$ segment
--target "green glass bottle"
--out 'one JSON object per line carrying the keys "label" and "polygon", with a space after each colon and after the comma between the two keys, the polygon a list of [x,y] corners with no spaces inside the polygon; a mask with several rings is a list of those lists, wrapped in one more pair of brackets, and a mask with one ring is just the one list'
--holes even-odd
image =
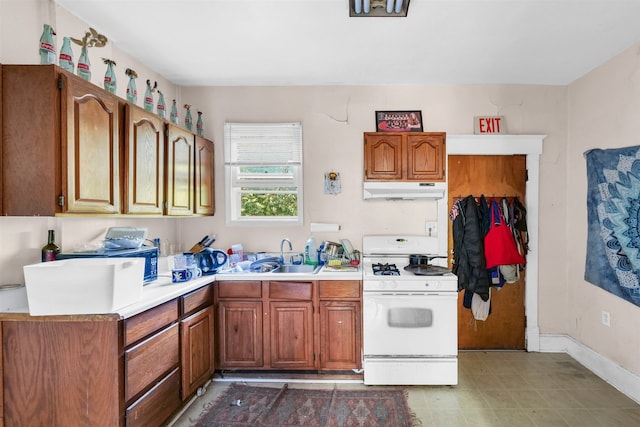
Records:
{"label": "green glass bottle", "polygon": [[187,129],[191,131],[193,126],[193,122],[192,117],[190,110],[190,105],[186,104],[185,103],[186,114],[185,112],[184,124]]}
{"label": "green glass bottle", "polygon": [[91,81],[91,65],[90,60],[88,55],[88,51],[87,47],[83,46],[81,50],[81,54],[77,66],[77,75],[87,81]]}
{"label": "green glass bottle", "polygon": [[202,117],[202,112],[199,111],[197,112],[198,116],[196,124],[197,135],[202,136],[204,135],[204,127]]}
{"label": "green glass bottle", "polygon": [[70,41],[69,37],[63,37],[63,45],[59,57],[59,66],[70,73],[74,73],[74,69],[75,65],[74,63],[73,52],[71,48]]}
{"label": "green glass bottle", "polygon": [[60,248],[55,242],[55,234],[54,230],[48,230],[48,243],[42,247],[41,252],[42,256],[41,257],[42,262],[55,261],[58,253],[60,252]]}
{"label": "green glass bottle", "polygon": [[41,36],[39,45],[40,61],[41,65],[55,64],[56,56],[56,46],[55,41],[53,37],[56,33],[50,25],[44,24],[43,32]]}

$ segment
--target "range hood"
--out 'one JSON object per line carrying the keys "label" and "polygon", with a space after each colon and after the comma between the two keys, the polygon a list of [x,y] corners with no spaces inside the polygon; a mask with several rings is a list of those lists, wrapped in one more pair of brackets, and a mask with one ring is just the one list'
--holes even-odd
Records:
{"label": "range hood", "polygon": [[445,182],[413,182],[387,181],[383,182],[377,181],[364,181],[363,188],[364,199],[416,200],[417,199],[439,199],[444,198],[447,186]]}

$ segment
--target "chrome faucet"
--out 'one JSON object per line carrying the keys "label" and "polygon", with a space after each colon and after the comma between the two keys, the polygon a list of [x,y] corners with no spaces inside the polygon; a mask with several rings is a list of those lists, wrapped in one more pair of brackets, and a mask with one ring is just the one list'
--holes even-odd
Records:
{"label": "chrome faucet", "polygon": [[289,246],[289,250],[291,251],[293,250],[291,241],[287,238],[283,238],[280,244],[280,261],[283,263],[285,263],[284,258],[284,253],[283,246],[284,248],[284,243],[287,242]]}

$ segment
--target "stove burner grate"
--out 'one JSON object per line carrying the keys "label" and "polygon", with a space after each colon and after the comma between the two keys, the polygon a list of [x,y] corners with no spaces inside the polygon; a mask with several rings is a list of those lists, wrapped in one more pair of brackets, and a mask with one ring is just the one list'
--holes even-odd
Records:
{"label": "stove burner grate", "polygon": [[377,275],[394,276],[399,276],[400,272],[395,264],[381,263],[372,264],[373,275]]}

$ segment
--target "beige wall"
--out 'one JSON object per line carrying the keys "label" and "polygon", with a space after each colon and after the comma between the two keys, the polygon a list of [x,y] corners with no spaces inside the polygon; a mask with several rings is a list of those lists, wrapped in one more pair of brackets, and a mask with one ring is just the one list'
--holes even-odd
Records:
{"label": "beige wall", "polygon": [[[55,229],[58,242],[64,250],[72,250],[78,246],[91,242],[97,245],[108,227],[125,225],[148,226],[150,237],[160,237],[168,241],[178,242],[179,223],[168,219],[134,220],[95,218],[14,218],[1,217],[0,225],[0,284],[23,282],[22,265],[40,262],[40,247],[45,244],[47,229]],[[47,0],[0,0],[0,63],[25,64],[38,64],[40,60],[38,51],[40,36],[45,23],[50,24],[56,31],[58,52],[62,45],[62,37],[67,36],[81,38],[90,26]],[[117,94],[124,98],[128,80],[124,73],[125,68],[134,68],[138,73],[138,105],[142,105],[146,78],[157,81],[160,89],[165,93],[165,99],[168,103],[174,97],[180,99],[180,88],[172,84],[119,50],[115,44],[111,42],[104,47],[88,49],[92,68],[92,82],[101,87],[106,67],[100,58],[105,57],[115,60],[118,80]],[[72,47],[76,65],[80,54],[80,48],[75,43]]]}
{"label": "beige wall", "polygon": [[[234,243],[242,243],[246,250],[277,250],[281,238],[288,237],[300,251],[309,234],[309,222],[335,222],[343,225],[340,233],[318,234],[317,239],[350,238],[359,249],[361,236],[370,233],[423,233],[425,221],[436,219],[435,202],[362,201],[362,132],[374,130],[374,110],[422,109],[426,131],[445,131],[449,134],[469,134],[473,132],[473,115],[505,115],[509,134],[546,134],[540,168],[539,311],[540,332],[544,334],[569,334],[635,373],[640,374],[640,360],[633,360],[639,346],[629,325],[638,323],[640,310],[582,281],[586,224],[585,201],[586,182],[582,152],[590,147],[631,145],[638,116],[638,96],[634,83],[637,58],[633,49],[570,86],[468,85],[178,88],[167,82],[111,45],[90,51],[94,71],[93,82],[100,85],[105,67],[98,58],[107,55],[118,62],[119,95],[123,97],[126,84],[124,69],[128,66],[139,71],[138,89],[143,91],[145,78],[157,79],[166,92],[204,112],[205,135],[216,142],[216,216],[211,218],[135,220],[118,220],[83,218],[0,218],[0,284],[22,281],[22,265],[39,261],[39,249],[44,242],[47,227],[57,228],[64,250],[100,237],[107,226],[127,224],[150,227],[150,236],[179,241],[184,248],[207,233],[217,233],[217,247],[225,248]],[[303,121],[304,155],[304,225],[297,227],[226,227],[224,219],[224,197],[222,155],[224,121]],[[0,61],[6,63],[38,63],[37,46],[43,23],[53,22],[58,35],[81,35],[88,26],[47,1],[2,0],[0,4]],[[322,194],[323,173],[331,170],[341,173],[343,192],[336,196]],[[602,308],[611,312],[613,326],[605,331],[598,325]],[[606,124],[592,120],[605,112],[617,122]],[[31,18],[19,24],[13,17],[17,15]],[[615,343],[632,343],[633,347],[617,348]]]}
{"label": "beige wall", "polygon": [[[583,154],[586,150],[597,148],[618,148],[627,146],[640,145],[640,45],[636,45],[571,84],[568,89],[569,141],[567,156],[566,230],[562,237],[570,243],[565,256],[567,275],[565,286],[568,300],[565,332],[599,353],[617,362],[623,367],[635,373],[640,374],[640,360],[637,356],[640,346],[640,335],[637,330],[640,323],[640,308],[589,283],[584,280],[584,266],[586,251],[587,216],[586,211],[586,164]],[[611,327],[602,326],[601,311],[609,311],[611,315]]]}

